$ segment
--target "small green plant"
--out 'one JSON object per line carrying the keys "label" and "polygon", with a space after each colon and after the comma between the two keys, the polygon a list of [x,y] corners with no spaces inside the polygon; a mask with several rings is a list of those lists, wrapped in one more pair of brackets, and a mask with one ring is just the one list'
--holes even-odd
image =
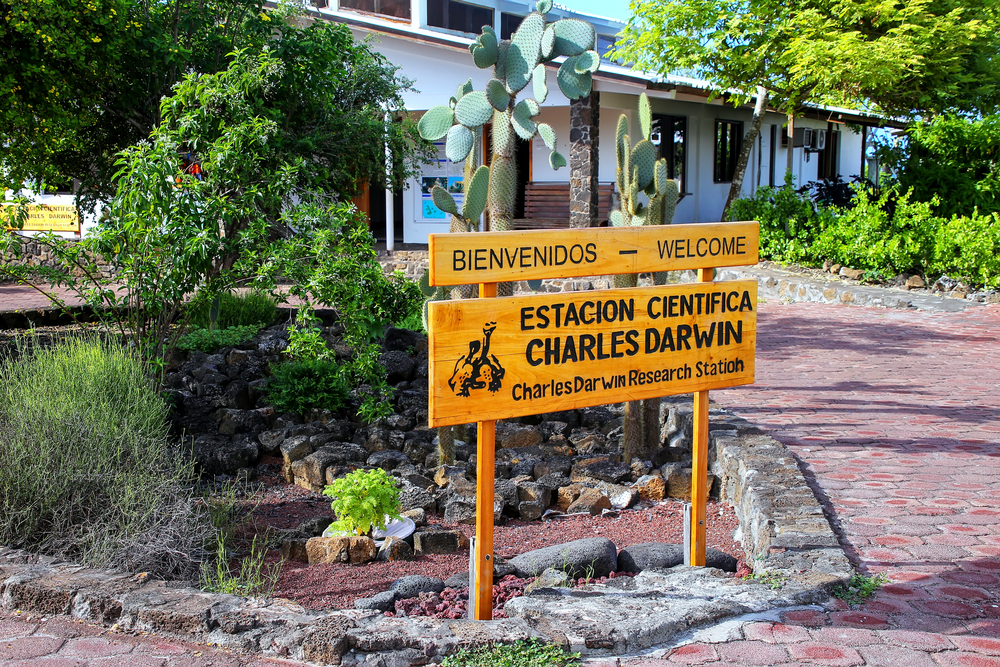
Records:
{"label": "small green plant", "polygon": [[308,306],[301,306],[297,314],[295,325],[288,328],[289,336],[288,345],[283,352],[291,358],[306,361],[333,359],[334,353],[327,345],[322,333],[321,321]]}
{"label": "small green plant", "polygon": [[880,573],[872,576],[860,574],[853,575],[847,585],[838,585],[831,591],[834,596],[852,605],[860,604],[874,595],[879,588],[888,581],[884,574]]}
{"label": "small green plant", "polygon": [[338,520],[333,525],[335,530],[341,531],[354,535],[369,535],[373,528],[386,529],[386,517],[397,520],[402,518],[399,513],[401,508],[398,487],[383,469],[377,468],[369,471],[357,470],[335,481],[324,489],[323,494],[334,498],[331,507]]}
{"label": "small green plant", "polygon": [[787,575],[777,572],[762,572],[764,573],[749,574],[742,578],[746,581],[751,581],[762,584],[773,590],[778,590],[783,587],[787,580]]}
{"label": "small green plant", "polygon": [[208,353],[213,353],[222,348],[237,346],[247,342],[255,336],[259,330],[259,325],[245,325],[213,330],[198,328],[194,328],[179,339],[177,345],[178,349],[189,351],[195,350]]}
{"label": "small green plant", "polygon": [[271,595],[277,583],[283,562],[279,562],[270,566],[266,565],[267,549],[267,539],[262,539],[259,545],[256,534],[249,547],[249,552],[239,559],[238,569],[231,566],[231,553],[225,533],[221,531],[217,534],[216,551],[214,561],[211,565],[207,564],[202,568],[200,587],[207,592],[222,593],[247,597],[267,597]]}
{"label": "small green plant", "polygon": [[266,391],[267,401],[279,411],[301,414],[313,409],[336,411],[345,404],[349,395],[350,387],[344,372],[335,362],[322,360],[305,360],[281,363],[274,366]]}
{"label": "small green plant", "polygon": [[512,644],[493,644],[475,649],[463,649],[443,660],[442,667],[568,667],[580,664],[580,653],[568,653],[562,646],[535,639],[517,641]]}
{"label": "small green plant", "polygon": [[277,316],[277,306],[275,300],[267,294],[252,291],[244,294],[225,292],[217,295],[210,300],[202,301],[192,308],[190,315],[190,325],[205,329],[224,329],[237,326],[249,326],[253,325],[263,328],[273,323]]}

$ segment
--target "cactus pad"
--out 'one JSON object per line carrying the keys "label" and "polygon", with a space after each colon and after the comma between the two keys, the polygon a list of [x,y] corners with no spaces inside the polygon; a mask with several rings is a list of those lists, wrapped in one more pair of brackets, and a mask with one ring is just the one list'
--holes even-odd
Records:
{"label": "cactus pad", "polygon": [[613,226],[625,226],[625,219],[621,210],[614,210],[610,212],[610,221]]}
{"label": "cactus pad", "polygon": [[506,59],[510,45],[510,40],[504,40],[499,43],[498,48],[497,61],[494,70],[494,77],[499,80],[504,81],[506,77],[506,71],[505,67]]}
{"label": "cactus pad", "polygon": [[447,134],[446,153],[447,158],[453,162],[459,162],[465,160],[471,151],[475,141],[475,134],[467,127],[463,125],[454,125]]}
{"label": "cactus pad", "polygon": [[425,270],[418,283],[421,293],[426,297],[430,297],[435,293],[435,288],[430,285],[429,280],[429,272]]}
{"label": "cactus pad", "polygon": [[530,141],[534,135],[537,127],[535,122],[531,120],[532,115],[537,115],[539,108],[536,102],[533,106],[529,102],[535,101],[527,99],[521,101],[515,107],[511,119],[512,126],[517,134],[524,140]]}
{"label": "cactus pad", "polygon": [[556,146],[557,136],[552,127],[546,123],[539,123],[537,126],[538,135],[542,138],[546,146],[550,150],[555,150]]}
{"label": "cactus pad", "polygon": [[645,93],[641,93],[638,104],[638,113],[642,138],[646,139],[650,138],[652,131],[652,127],[651,110],[649,100]]}
{"label": "cactus pad", "polygon": [[484,165],[479,167],[475,172],[466,187],[465,200],[462,213],[464,218],[474,225],[478,220],[482,213],[486,204],[488,191],[489,173],[489,167]]}
{"label": "cactus pad", "polygon": [[486,95],[490,104],[495,110],[500,111],[506,110],[510,102],[510,96],[507,92],[503,83],[496,79],[490,79],[487,84],[486,89]]}
{"label": "cactus pad", "polygon": [[492,31],[484,32],[476,38],[472,52],[473,58],[477,67],[484,69],[495,65],[497,61],[498,49],[498,44],[496,36]]}
{"label": "cactus pad", "polygon": [[545,62],[551,61],[556,55],[554,52],[555,40],[555,33],[554,24],[549,24],[544,30],[541,46],[541,52],[542,60]]}
{"label": "cactus pad", "polygon": [[423,115],[418,123],[418,130],[422,138],[432,141],[437,140],[443,137],[448,133],[454,122],[454,111],[448,106],[440,105],[431,108]]}
{"label": "cactus pad", "polygon": [[637,173],[636,183],[632,185],[639,190],[644,190],[653,182],[657,158],[657,148],[647,139],[643,139],[632,148],[631,155],[630,164],[633,169],[633,173]]}
{"label": "cactus pad", "polygon": [[541,54],[541,43],[545,28],[545,19],[541,14],[531,13],[522,22],[511,38],[511,44],[506,57],[506,79],[509,90],[515,92],[522,90],[527,84],[532,71],[539,62]]}
{"label": "cactus pad", "polygon": [[565,158],[562,154],[557,151],[551,151],[549,161],[550,165],[553,170],[557,170],[562,167],[566,166],[567,162]]}
{"label": "cactus pad", "polygon": [[668,179],[668,173],[666,160],[662,158],[656,162],[654,179],[655,193],[658,196],[662,196],[666,194],[667,183]]}
{"label": "cactus pad", "polygon": [[481,126],[492,118],[494,109],[487,97],[487,93],[482,91],[474,91],[464,96],[458,101],[454,112],[456,120],[461,124],[470,128]]}
{"label": "cactus pad", "polygon": [[472,92],[474,88],[471,77],[464,83],[458,86],[455,97],[456,102],[461,99],[465,95]]}
{"label": "cactus pad", "polygon": [[517,179],[516,166],[510,158],[496,160],[490,167],[489,177],[490,183],[488,198],[491,208],[491,225],[495,227],[496,221],[492,213],[495,207],[512,207],[517,191]]}
{"label": "cactus pad", "polygon": [[548,93],[548,89],[546,83],[547,72],[544,64],[539,64],[534,70],[532,75],[533,93],[535,98],[539,104],[544,103]]}
{"label": "cactus pad", "polygon": [[590,23],[575,19],[563,19],[553,23],[555,35],[554,55],[577,56],[586,51],[594,48],[596,40],[596,30]]}
{"label": "cactus pad", "polygon": [[586,72],[594,72],[598,69],[600,62],[600,58],[596,51],[588,50],[578,56],[574,66],[575,71],[579,74]]}
{"label": "cactus pad", "polygon": [[545,14],[549,12],[552,8],[553,3],[552,0],[538,0],[536,3],[536,10],[541,14]]}
{"label": "cactus pad", "polygon": [[437,208],[447,213],[458,215],[458,211],[457,206],[451,194],[445,189],[436,184],[432,189],[431,193],[434,204]]}
{"label": "cactus pad", "polygon": [[592,87],[592,74],[588,71],[581,74],[575,71],[576,57],[571,57],[566,59],[560,67],[557,74],[557,82],[560,89],[565,96],[570,99],[579,99],[589,94]]}

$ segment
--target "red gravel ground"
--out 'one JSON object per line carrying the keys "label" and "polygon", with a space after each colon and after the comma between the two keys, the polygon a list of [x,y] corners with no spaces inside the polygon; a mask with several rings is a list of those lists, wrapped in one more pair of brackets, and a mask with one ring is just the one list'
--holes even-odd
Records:
{"label": "red gravel ground", "polygon": [[[399,577],[415,574],[444,578],[468,571],[469,551],[465,550],[455,554],[420,556],[411,561],[375,562],[363,565],[335,564],[309,565],[294,560],[284,563],[274,596],[293,600],[310,609],[353,608],[354,600],[386,590]],[[683,503],[672,500],[624,511],[615,517],[574,517],[549,521],[508,520],[495,530],[494,547],[497,556],[509,558],[531,550],[588,537],[601,536],[612,540],[620,549],[633,544],[648,542],[683,543]],[[331,516],[328,498],[284,482],[274,475],[278,468],[277,459],[265,458],[263,471],[270,473],[259,478],[264,484],[263,498],[253,514],[257,527],[294,528],[306,519],[318,516]],[[712,501],[708,505],[707,545],[742,559],[743,551],[732,535],[739,522],[729,504]],[[462,529],[470,537],[474,535],[474,527],[467,525],[442,525],[440,516],[430,516],[431,526]],[[277,563],[280,557],[276,550],[268,555],[268,564]]]}

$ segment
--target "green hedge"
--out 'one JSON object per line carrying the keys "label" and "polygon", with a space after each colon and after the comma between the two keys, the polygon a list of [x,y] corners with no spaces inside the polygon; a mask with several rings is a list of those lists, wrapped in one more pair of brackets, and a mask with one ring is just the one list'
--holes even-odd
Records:
{"label": "green hedge", "polygon": [[862,188],[857,189],[850,207],[818,207],[806,196],[788,187],[762,187],[751,197],[734,201],[729,218],[733,220],[756,220],[760,222],[760,254],[763,259],[816,266],[827,260],[887,277],[906,272],[919,273],[933,279],[943,274],[964,280],[975,286],[997,287],[1000,283],[1000,213],[981,215],[976,212],[970,217],[953,216],[949,221],[933,214],[935,202],[915,201],[911,191],[901,192],[898,187],[885,188],[877,198]]}

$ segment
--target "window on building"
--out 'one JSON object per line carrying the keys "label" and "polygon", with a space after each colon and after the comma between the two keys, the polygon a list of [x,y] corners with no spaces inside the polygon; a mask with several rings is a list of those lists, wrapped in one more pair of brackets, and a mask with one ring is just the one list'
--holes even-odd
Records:
{"label": "window on building", "polygon": [[373,13],[400,19],[411,20],[411,11],[410,0],[340,0],[339,7],[343,9]]}
{"label": "window on building", "polygon": [[454,0],[427,0],[427,19],[428,25],[467,33],[479,33],[484,25],[493,26],[494,12],[493,8],[459,2]]}
{"label": "window on building", "polygon": [[598,34],[597,37],[597,50],[601,58],[606,62],[613,62],[607,55],[615,43],[616,39],[614,36]]}
{"label": "window on building", "polygon": [[510,39],[524,17],[519,15],[501,12],[500,39]]}
{"label": "window on building", "polygon": [[716,120],[715,125],[714,159],[713,180],[718,183],[731,182],[733,177],[741,148],[743,132],[742,127],[742,122],[736,121]]}
{"label": "window on building", "polygon": [[668,178],[678,181],[680,192],[685,193],[686,161],[686,118],[682,117],[658,114],[653,114],[652,142],[659,147],[659,156],[667,160]]}

